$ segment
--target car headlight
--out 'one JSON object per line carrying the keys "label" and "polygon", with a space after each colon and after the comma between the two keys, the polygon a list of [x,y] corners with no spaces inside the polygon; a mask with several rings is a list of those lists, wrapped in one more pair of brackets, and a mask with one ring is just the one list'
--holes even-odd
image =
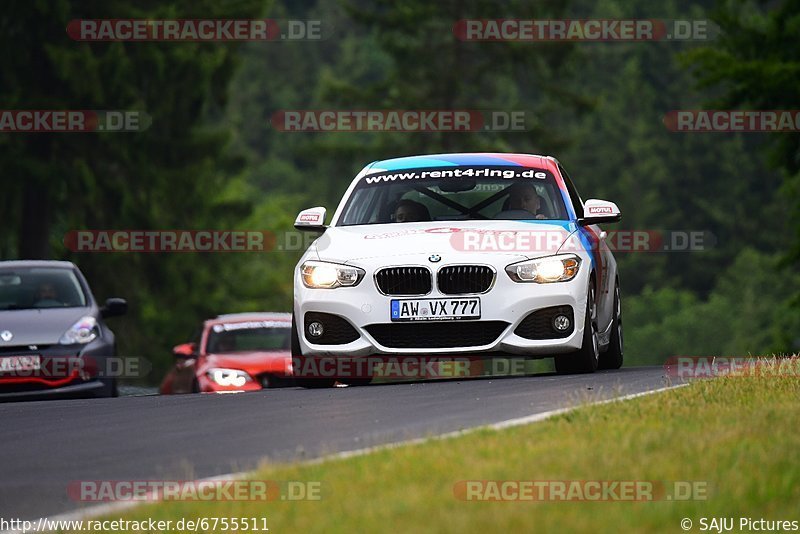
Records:
{"label": "car headlight", "polygon": [[246,372],[241,370],[220,368],[214,368],[208,370],[206,374],[212,381],[222,386],[228,386],[241,387],[245,385],[245,383],[252,381],[252,377]]}
{"label": "car headlight", "polygon": [[305,261],[301,267],[301,274],[304,285],[309,288],[325,288],[330,289],[340,287],[348,287],[357,285],[361,280],[366,272],[361,268],[326,262],[314,261]]}
{"label": "car headlight", "polygon": [[97,321],[93,316],[85,316],[80,319],[67,330],[60,338],[59,343],[64,345],[79,344],[86,344],[92,341],[98,337],[100,333]]}
{"label": "car headlight", "polygon": [[510,265],[506,267],[506,271],[513,281],[520,282],[527,282],[546,283],[567,281],[573,279],[577,274],[579,270],[581,261],[578,256],[571,254],[566,254],[528,260]]}

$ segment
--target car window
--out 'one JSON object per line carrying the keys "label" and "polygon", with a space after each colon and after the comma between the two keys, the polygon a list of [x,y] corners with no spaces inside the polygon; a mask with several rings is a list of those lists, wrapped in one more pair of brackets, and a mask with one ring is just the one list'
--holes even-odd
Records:
{"label": "car window", "polygon": [[35,268],[0,268],[0,310],[34,309],[76,307],[85,307],[87,303],[86,296],[74,272],[70,269],[39,267]]}
{"label": "car window", "polygon": [[583,218],[584,214],[583,209],[583,202],[571,179],[565,169],[559,164],[558,167],[564,180],[577,218]]}
{"label": "car window", "polygon": [[547,170],[516,167],[460,167],[456,169],[441,168],[409,170],[365,176],[357,185],[347,202],[338,223],[342,226],[372,224],[439,221],[496,219],[501,220],[541,219],[564,220],[568,218],[565,206],[553,175]]}
{"label": "car window", "polygon": [[207,343],[207,353],[228,353],[246,351],[261,351],[288,350],[290,346],[290,330],[289,326],[273,327],[238,328],[234,325],[215,325],[210,332]]}

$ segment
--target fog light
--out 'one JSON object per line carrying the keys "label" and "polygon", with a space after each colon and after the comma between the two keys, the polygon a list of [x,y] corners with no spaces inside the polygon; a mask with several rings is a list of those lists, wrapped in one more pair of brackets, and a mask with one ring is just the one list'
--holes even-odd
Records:
{"label": "fog light", "polygon": [[321,322],[313,322],[308,325],[307,330],[310,337],[318,338],[322,336],[324,332],[324,328]]}
{"label": "fog light", "polygon": [[554,318],[553,322],[553,326],[558,332],[563,332],[569,329],[571,323],[569,318],[564,315],[559,315]]}

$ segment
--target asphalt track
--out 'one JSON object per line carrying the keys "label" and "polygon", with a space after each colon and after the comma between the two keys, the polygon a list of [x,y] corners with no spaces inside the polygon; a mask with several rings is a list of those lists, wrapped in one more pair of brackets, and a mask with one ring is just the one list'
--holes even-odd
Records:
{"label": "asphalt track", "polygon": [[316,458],[323,455],[450,432],[567,407],[585,401],[650,391],[667,385],[662,367],[636,367],[585,375],[560,376],[549,374],[508,378],[484,378],[312,390],[293,388],[234,395],[135,396],[110,399],[33,401],[0,404],[1,437],[0,518],[34,519],[74,510],[83,505],[67,497],[68,483],[83,480],[186,480],[220,475],[255,468],[260,460],[281,461]]}

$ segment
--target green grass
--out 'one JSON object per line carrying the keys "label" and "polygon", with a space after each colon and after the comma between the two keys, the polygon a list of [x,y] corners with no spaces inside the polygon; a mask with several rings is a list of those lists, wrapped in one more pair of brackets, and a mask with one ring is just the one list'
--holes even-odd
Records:
{"label": "green grass", "polygon": [[[725,378],[697,382],[683,388],[631,400],[583,408],[540,423],[499,431],[481,431],[456,438],[380,451],[363,456],[314,464],[264,466],[254,478],[265,480],[321,481],[321,501],[269,502],[161,503],[143,506],[123,514],[126,520],[265,516],[271,532],[368,532],[385,531],[466,532],[512,531],[529,532],[570,531],[602,532],[651,531],[682,532],[679,523],[684,516],[694,521],[694,532],[699,531],[699,517],[745,517],[800,520],[800,380],[796,378]],[[461,480],[606,480],[705,481],[708,485],[708,500],[637,502],[478,502],[456,499],[453,486]]]}

